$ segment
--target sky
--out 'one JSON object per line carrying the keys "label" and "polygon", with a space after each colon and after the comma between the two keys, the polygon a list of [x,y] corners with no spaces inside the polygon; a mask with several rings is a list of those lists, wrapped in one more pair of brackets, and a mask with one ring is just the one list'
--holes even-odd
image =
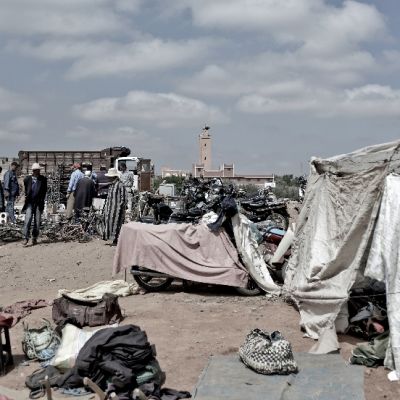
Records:
{"label": "sky", "polygon": [[359,148],[400,138],[400,2],[396,0],[200,0],[0,0],[0,156],[16,156],[19,150],[98,150],[112,146],[129,146],[133,155],[152,159],[158,172],[162,166],[188,170],[198,158],[197,138],[203,127],[208,124],[213,140],[213,165],[235,162],[236,173],[307,173],[311,156],[327,157],[349,152]]}

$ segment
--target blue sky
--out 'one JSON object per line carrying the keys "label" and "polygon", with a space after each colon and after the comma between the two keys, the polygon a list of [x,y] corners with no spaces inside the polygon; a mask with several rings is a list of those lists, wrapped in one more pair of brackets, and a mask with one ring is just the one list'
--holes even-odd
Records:
{"label": "blue sky", "polygon": [[204,124],[212,126],[214,164],[234,162],[237,171],[245,173],[298,173],[306,170],[310,156],[329,156],[354,150],[358,148],[399,138],[400,106],[400,48],[399,44],[400,4],[397,0],[363,1],[279,0],[2,0],[0,14],[0,155],[12,156],[22,149],[98,149],[115,145],[129,146],[135,155],[153,158],[158,170],[163,166],[188,169],[197,158],[197,136]]}

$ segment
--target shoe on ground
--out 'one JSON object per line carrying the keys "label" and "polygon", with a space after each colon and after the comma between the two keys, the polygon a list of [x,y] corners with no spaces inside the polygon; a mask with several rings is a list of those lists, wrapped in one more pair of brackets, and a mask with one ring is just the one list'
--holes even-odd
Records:
{"label": "shoe on ground", "polygon": [[35,238],[32,239],[32,244],[33,246],[37,245],[37,239]]}
{"label": "shoe on ground", "polygon": [[23,246],[27,247],[26,246],[28,245],[29,241],[28,239],[24,239],[23,242]]}

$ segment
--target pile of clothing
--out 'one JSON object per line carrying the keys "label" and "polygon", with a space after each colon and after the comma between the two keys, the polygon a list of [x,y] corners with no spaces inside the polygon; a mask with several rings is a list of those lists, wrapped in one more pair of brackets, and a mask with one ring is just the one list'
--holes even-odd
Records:
{"label": "pile of clothing", "polygon": [[390,342],[389,325],[386,307],[386,301],[385,286],[373,280],[366,288],[353,290],[348,303],[349,317],[349,325],[346,333],[350,334],[368,341],[367,343],[362,343],[355,347],[350,358],[350,363],[372,367],[384,366],[389,369],[394,369],[394,365]]}
{"label": "pile of clothing", "polygon": [[[51,386],[65,389],[64,394],[84,387],[84,378],[89,378],[106,393],[116,393],[121,400],[127,400],[132,399],[134,389],[138,388],[147,396],[151,396],[152,399],[169,400],[191,398],[190,392],[180,392],[162,387],[165,381],[165,374],[161,369],[156,358],[155,347],[148,342],[146,332],[134,325],[125,325],[127,326],[105,328],[97,331],[91,337],[83,346],[79,352],[74,366],[63,374],[52,366],[45,368],[40,375],[49,375]],[[32,382],[32,377],[27,379],[27,383]]]}

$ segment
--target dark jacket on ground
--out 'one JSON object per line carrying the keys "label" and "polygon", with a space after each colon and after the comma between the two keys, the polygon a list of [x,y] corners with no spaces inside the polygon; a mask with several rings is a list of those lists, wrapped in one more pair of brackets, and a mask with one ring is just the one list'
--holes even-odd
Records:
{"label": "dark jacket on ground", "polygon": [[74,194],[75,198],[74,209],[77,210],[81,210],[86,207],[90,207],[92,205],[92,201],[95,196],[95,185],[92,179],[87,177],[84,177],[78,181]]}
{"label": "dark jacket on ground", "polygon": [[151,399],[160,400],[174,400],[190,398],[190,392],[180,392],[166,388],[161,388],[162,381],[156,383],[157,379],[139,385],[135,377],[145,370],[147,365],[154,360],[155,351],[148,341],[146,333],[137,326],[133,325],[127,325],[114,328],[106,328],[96,332],[85,344],[79,352],[74,368],[66,372],[57,382],[57,386],[67,388],[83,387],[83,377],[89,377],[103,389],[107,388],[107,381],[116,392],[121,400],[132,399],[128,394],[133,388],[138,387]]}
{"label": "dark jacket on ground", "polygon": [[67,372],[57,383],[59,387],[71,388],[83,386],[83,377],[89,377],[103,389],[106,385],[106,380],[114,375],[108,371],[107,366],[111,366],[120,365],[120,371],[123,375],[128,371],[130,376],[124,376],[128,381],[134,377],[136,373],[144,369],[148,362],[154,358],[153,354],[153,350],[147,339],[146,333],[137,326],[133,325],[128,325],[115,328],[106,328],[96,332],[85,344],[80,351],[76,360],[74,368]]}
{"label": "dark jacket on ground", "polygon": [[33,194],[32,187],[33,180],[31,175],[25,177],[24,181],[25,195],[25,203],[22,210],[25,211],[29,204],[30,205],[37,206],[42,214],[44,208],[47,191],[47,178],[40,174],[37,178],[37,183],[38,185],[37,190],[37,194],[35,198],[33,198]]}

